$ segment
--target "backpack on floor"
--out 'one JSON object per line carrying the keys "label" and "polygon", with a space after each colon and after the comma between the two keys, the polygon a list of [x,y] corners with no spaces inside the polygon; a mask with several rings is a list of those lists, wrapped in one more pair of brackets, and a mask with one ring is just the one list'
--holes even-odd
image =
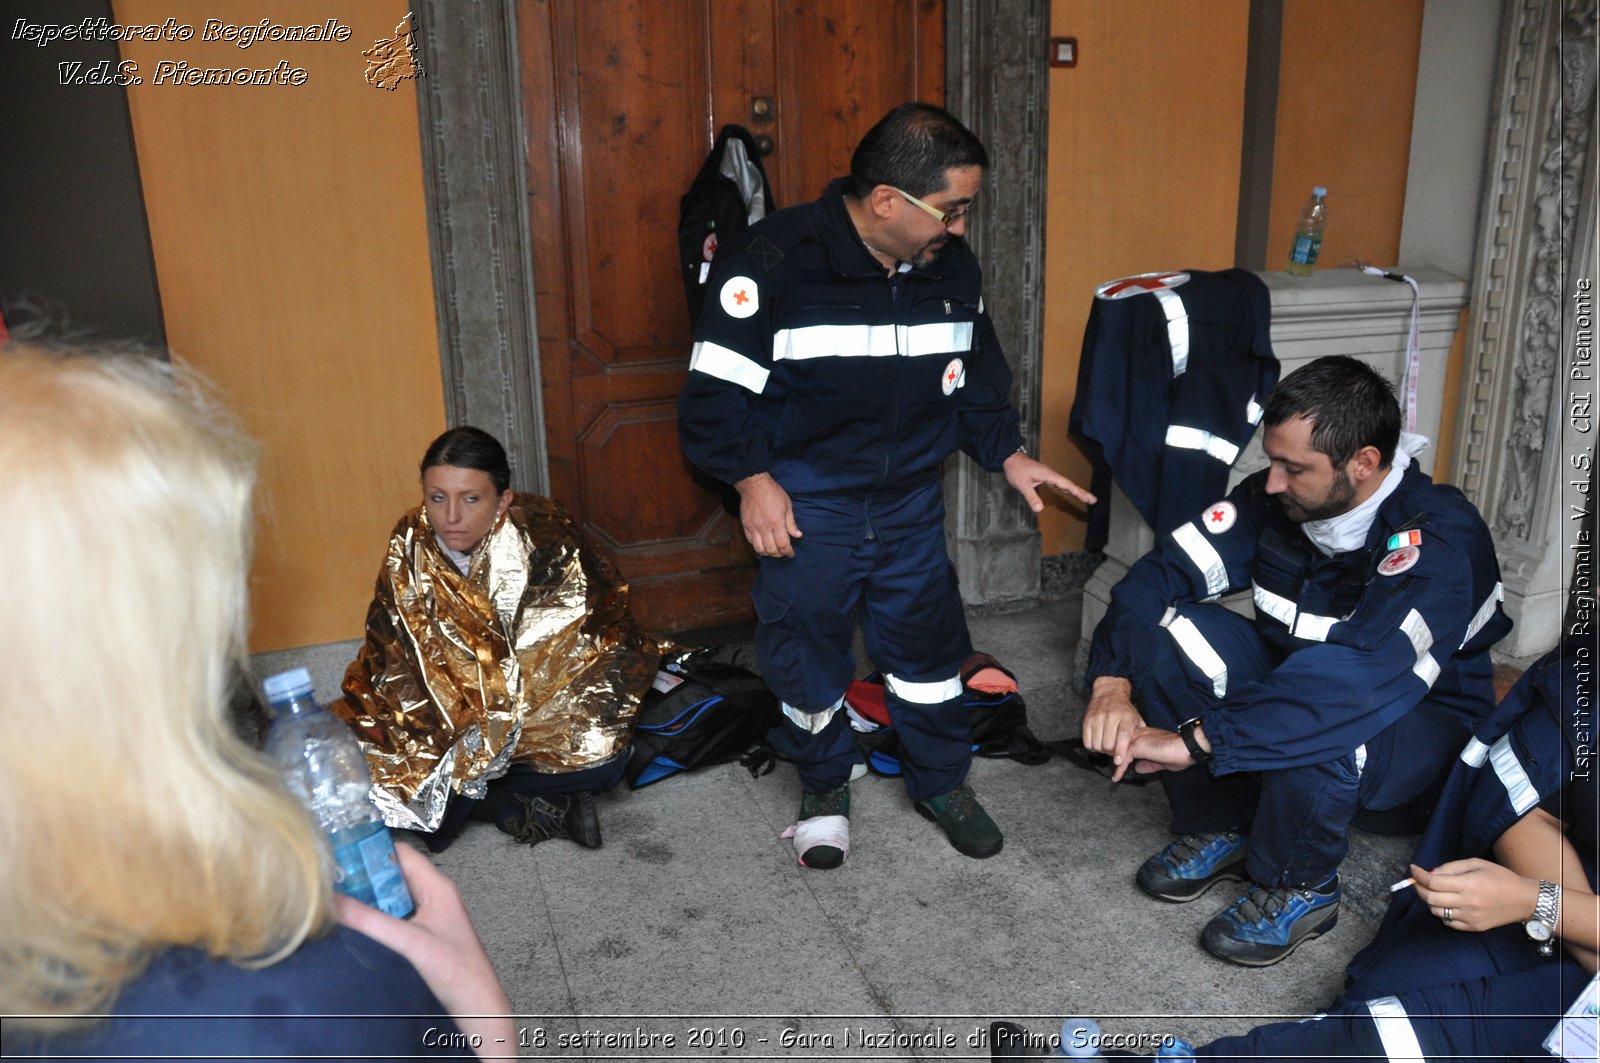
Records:
{"label": "backpack on floor", "polygon": [[624,776],[630,788],[637,789],[677,773],[746,758],[764,748],[765,733],[778,721],[778,701],[759,676],[740,661],[749,660],[747,647],[713,648],[679,652],[664,657],[651,690],[646,693],[637,721],[629,761]]}
{"label": "backpack on floor", "polygon": [[[982,670],[994,668],[1015,682],[1015,676],[991,656],[976,652],[963,664],[960,674],[974,755],[989,758],[1010,758],[1029,765],[1043,764],[1052,755],[1028,729],[1025,701],[1017,691],[994,691],[972,686],[972,681]],[[850,722],[868,767],[879,775],[901,775],[897,737],[887,712],[882,678],[877,674],[850,684],[845,700]]]}

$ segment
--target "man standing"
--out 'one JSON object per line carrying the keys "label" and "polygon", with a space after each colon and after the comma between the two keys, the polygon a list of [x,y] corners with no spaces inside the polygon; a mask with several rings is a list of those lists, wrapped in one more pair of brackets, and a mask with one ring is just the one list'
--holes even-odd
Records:
{"label": "man standing", "polygon": [[1086,492],[1024,452],[1018,414],[1009,402],[1011,374],[983,305],[979,267],[962,237],[989,158],[982,144],[946,110],[910,102],[894,109],[867,133],[853,153],[850,176],[833,181],[819,200],[770,215],[717,255],[679,409],[682,447],[694,465],[738,489],[743,532],[762,559],[753,594],[759,621],[755,642],[764,678],[784,704],[772,741],[799,769],[804,794],[793,843],[803,865],[814,868],[838,867],[848,851],[849,777],[859,757],[841,700],[856,671],[851,646],[859,608],[870,658],[882,670],[908,791],[920,812],[940,824],[955,849],[979,859],[999,853],[1004,838],[965,782],[972,752],[957,669],[972,650],[956,581],[944,544],[940,463],[959,446],[989,471],[1001,471],[1036,512],[1043,508],[1036,489],[1047,484],[1088,502]]}
{"label": "man standing", "polygon": [[[1264,447],[1271,467],[1247,478],[1226,498],[1161,540],[1114,589],[1111,609],[1094,633],[1089,668],[1092,693],[1082,728],[1085,747],[1112,755],[1118,779],[1128,770],[1161,771],[1179,838],[1140,866],[1136,883],[1153,897],[1180,903],[1196,899],[1218,882],[1248,880],[1245,892],[1203,929],[1202,945],[1218,957],[1254,967],[1274,963],[1335,924],[1340,898],[1337,874],[1352,825],[1399,833],[1420,829],[1450,763],[1494,701],[1489,647],[1508,631],[1493,543],[1479,513],[1455,488],[1436,485],[1410,462],[1427,441],[1402,433],[1392,386],[1371,368],[1352,358],[1326,356],[1282,380],[1266,405]],[[1247,585],[1253,589],[1254,621],[1206,602]]]}

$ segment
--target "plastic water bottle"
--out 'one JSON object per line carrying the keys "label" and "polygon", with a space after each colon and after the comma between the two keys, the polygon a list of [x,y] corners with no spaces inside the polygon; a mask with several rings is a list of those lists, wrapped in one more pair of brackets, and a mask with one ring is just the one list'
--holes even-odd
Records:
{"label": "plastic water bottle", "polygon": [[1182,1038],[1171,1038],[1162,1042],[1158,1048],[1155,1058],[1159,1060],[1184,1061],[1193,1061],[1195,1057],[1195,1048],[1193,1044]]}
{"label": "plastic water bottle", "polygon": [[1310,277],[1320,252],[1327,216],[1326,198],[1327,192],[1326,187],[1316,186],[1303,207],[1296,226],[1296,230],[1287,265],[1287,272],[1300,277]]}
{"label": "plastic water bottle", "polygon": [[1101,1030],[1096,1021],[1087,1018],[1075,1017],[1065,1019],[1062,1025],[1058,1056],[1068,1058],[1091,1059],[1100,1058]]}
{"label": "plastic water bottle", "polygon": [[286,785],[314,815],[329,838],[335,859],[335,889],[398,918],[407,918],[415,907],[401,871],[389,831],[369,799],[371,778],[358,742],[345,723],[326,712],[315,700],[308,670],[301,667],[269,677],[262,685],[274,717],[264,750],[282,769]]}

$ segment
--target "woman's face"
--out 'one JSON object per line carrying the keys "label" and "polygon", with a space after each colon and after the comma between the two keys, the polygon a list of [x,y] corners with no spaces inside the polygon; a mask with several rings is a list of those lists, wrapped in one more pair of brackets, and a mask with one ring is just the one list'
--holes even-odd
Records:
{"label": "woman's face", "polygon": [[487,535],[510,504],[512,492],[497,493],[489,475],[481,470],[445,465],[435,465],[428,468],[422,475],[425,508],[430,523],[441,540],[454,551],[469,552]]}

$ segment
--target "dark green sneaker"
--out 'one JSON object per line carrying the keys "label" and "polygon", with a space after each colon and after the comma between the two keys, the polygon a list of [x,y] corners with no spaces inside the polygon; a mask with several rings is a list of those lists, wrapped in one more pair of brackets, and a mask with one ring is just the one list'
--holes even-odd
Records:
{"label": "dark green sneaker", "polygon": [[[848,851],[848,822],[814,833],[808,830],[805,837],[790,835],[795,838],[797,855],[802,865],[812,869],[832,869],[841,866]],[[850,794],[848,781],[833,789],[819,793],[803,793],[797,829],[806,821],[824,817],[841,817],[847,821],[850,807]],[[813,844],[813,836],[818,842]]]}
{"label": "dark green sneaker", "polygon": [[950,792],[916,803],[917,811],[925,817],[938,823],[955,849],[965,855],[978,859],[990,857],[1000,852],[1003,846],[1003,834],[978,801],[971,787],[965,783]]}

